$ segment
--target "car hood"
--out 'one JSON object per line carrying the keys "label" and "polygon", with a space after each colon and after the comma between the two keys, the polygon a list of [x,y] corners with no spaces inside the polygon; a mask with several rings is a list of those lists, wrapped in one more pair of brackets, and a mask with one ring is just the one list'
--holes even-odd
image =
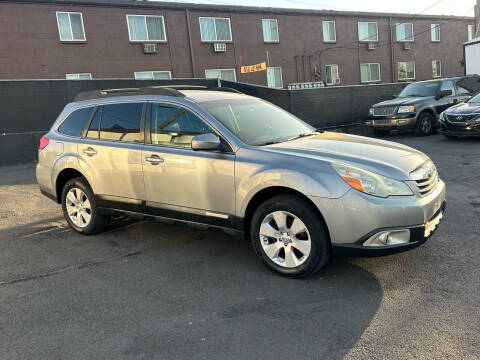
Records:
{"label": "car hood", "polygon": [[449,108],[446,112],[447,114],[452,115],[462,114],[463,115],[468,115],[478,113],[480,116],[480,103],[461,103]]}
{"label": "car hood", "polygon": [[359,167],[382,175],[400,180],[409,180],[409,174],[423,163],[428,160],[427,156],[421,152],[402,144],[365,137],[331,132],[324,132],[317,135],[271,145],[264,147],[264,150],[274,152],[300,157],[330,162],[337,162]]}
{"label": "car hood", "polygon": [[433,98],[435,97],[432,96],[428,97],[414,97],[396,98],[391,100],[387,100],[373,105],[374,107],[389,106],[394,106],[415,104],[430,99],[435,99]]}

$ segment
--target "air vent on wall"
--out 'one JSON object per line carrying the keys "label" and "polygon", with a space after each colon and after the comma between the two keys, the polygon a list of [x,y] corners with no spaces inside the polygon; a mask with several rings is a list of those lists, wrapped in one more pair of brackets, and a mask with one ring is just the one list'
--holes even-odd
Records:
{"label": "air vent on wall", "polygon": [[143,46],[143,50],[145,54],[152,54],[157,53],[156,44],[154,43],[144,43]]}
{"label": "air vent on wall", "polygon": [[412,46],[411,42],[404,42],[403,45],[404,50],[409,50],[413,47]]}
{"label": "air vent on wall", "polygon": [[226,52],[226,44],[224,43],[214,43],[213,47],[214,51],[214,52],[218,52],[218,53],[222,52]]}
{"label": "air vent on wall", "polygon": [[373,42],[368,42],[367,47],[368,50],[375,50],[376,46],[377,45]]}
{"label": "air vent on wall", "polygon": [[336,78],[335,77],[334,82],[336,85],[340,84],[340,78]]}

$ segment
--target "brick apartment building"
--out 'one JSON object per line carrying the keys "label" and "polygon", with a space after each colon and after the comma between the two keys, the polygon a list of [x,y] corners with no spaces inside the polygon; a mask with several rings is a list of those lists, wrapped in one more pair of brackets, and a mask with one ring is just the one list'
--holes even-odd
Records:
{"label": "brick apartment building", "polygon": [[[474,18],[466,17],[349,12],[170,3],[126,0],[26,0],[8,1],[0,0],[0,79],[167,78],[215,77],[275,87],[284,87],[290,83],[316,81],[324,81],[329,85],[347,85],[408,80],[420,80],[464,74],[462,44],[474,35]],[[243,74],[239,72],[239,66],[256,64],[265,61],[269,64],[266,71]]]}

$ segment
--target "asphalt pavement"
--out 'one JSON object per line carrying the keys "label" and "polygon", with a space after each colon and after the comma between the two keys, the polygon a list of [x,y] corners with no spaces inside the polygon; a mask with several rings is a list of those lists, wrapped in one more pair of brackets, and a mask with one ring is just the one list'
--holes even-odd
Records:
{"label": "asphalt pavement", "polygon": [[248,241],[219,233],[149,222],[116,219],[105,233],[89,237],[78,235],[69,229],[62,215],[61,207],[40,194],[34,180],[34,163],[0,168],[0,359],[395,359],[480,359],[480,139],[448,140],[439,135],[424,137],[402,135],[385,138],[412,146],[428,154],[436,164],[440,175],[447,185],[447,211],[439,229],[429,241],[415,250],[382,258],[333,258],[326,268],[313,277],[305,280],[294,280],[283,278],[269,271],[255,256]]}

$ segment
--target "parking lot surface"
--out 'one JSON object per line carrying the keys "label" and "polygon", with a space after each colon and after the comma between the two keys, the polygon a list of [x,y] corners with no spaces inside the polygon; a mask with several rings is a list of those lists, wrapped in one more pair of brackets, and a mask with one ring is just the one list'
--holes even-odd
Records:
{"label": "parking lot surface", "polygon": [[448,140],[439,135],[424,138],[403,135],[386,138],[412,146],[428,154],[436,164],[440,175],[447,184],[447,211],[438,231],[426,244],[412,251],[382,258],[333,258],[326,268],[313,277],[305,280],[286,279],[272,273],[256,258],[248,241],[214,232],[208,232],[156,223],[116,219],[107,232],[89,237],[78,235],[68,228],[60,206],[41,195],[34,181],[34,164],[0,168],[0,359],[369,359],[480,359],[480,139]]}

